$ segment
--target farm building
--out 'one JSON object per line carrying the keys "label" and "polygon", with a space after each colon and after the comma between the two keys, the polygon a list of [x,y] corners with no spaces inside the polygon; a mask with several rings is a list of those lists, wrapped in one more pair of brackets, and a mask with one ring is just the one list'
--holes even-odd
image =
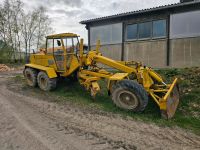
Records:
{"label": "farm building", "polygon": [[81,24],[85,24],[88,31],[88,43],[90,50],[94,48],[97,40],[100,39],[101,41],[101,51],[105,56],[110,57],[116,60],[123,60],[127,61],[131,60],[140,61],[145,65],[154,67],[158,68],[173,67],[183,67],[200,66],[200,1],[194,0],[181,0],[180,3],[173,4],[142,10],[130,12],[109,16],[93,19],[82,21],[81,20]]}

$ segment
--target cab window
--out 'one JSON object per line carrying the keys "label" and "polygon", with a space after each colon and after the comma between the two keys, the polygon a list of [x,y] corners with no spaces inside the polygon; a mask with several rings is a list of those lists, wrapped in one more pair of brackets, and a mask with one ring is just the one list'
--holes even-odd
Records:
{"label": "cab window", "polygon": [[47,46],[45,47],[47,47],[46,52],[47,50],[47,54],[52,54],[53,52],[53,39],[47,39],[47,44],[46,42]]}

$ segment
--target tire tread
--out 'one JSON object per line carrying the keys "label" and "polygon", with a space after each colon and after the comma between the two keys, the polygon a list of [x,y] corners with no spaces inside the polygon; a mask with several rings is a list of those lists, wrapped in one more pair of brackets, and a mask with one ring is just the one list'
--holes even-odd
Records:
{"label": "tire tread", "polygon": [[135,109],[131,111],[138,112],[143,112],[146,107],[148,103],[148,95],[143,86],[139,84],[139,83],[135,81],[129,80],[125,79],[127,80],[123,80],[119,81],[114,85],[113,84],[112,91],[113,91],[112,94],[112,99],[115,104],[119,107],[120,107],[118,102],[117,104],[116,98],[115,100],[114,98],[116,93],[115,94],[115,90],[120,88],[128,90],[132,92],[134,92],[138,95],[139,101],[139,106]]}
{"label": "tire tread", "polygon": [[[51,91],[55,89],[57,85],[57,78],[49,78],[47,74],[43,71],[40,71],[38,74],[37,78],[38,84],[41,89],[45,91]],[[44,89],[41,87],[40,82],[40,76],[41,76],[45,77],[48,83],[46,88]]]}
{"label": "tire tread", "polygon": [[26,74],[27,70],[31,75],[33,80],[32,83],[33,81],[33,85],[28,84],[30,85],[28,86],[36,87],[37,85],[37,77],[38,73],[37,70],[29,67],[27,68],[25,68],[24,72],[24,76],[26,79]]}

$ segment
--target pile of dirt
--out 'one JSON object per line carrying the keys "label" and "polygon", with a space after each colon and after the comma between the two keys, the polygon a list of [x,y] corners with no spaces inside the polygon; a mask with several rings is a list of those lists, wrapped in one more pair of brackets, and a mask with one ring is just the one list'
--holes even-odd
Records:
{"label": "pile of dirt", "polygon": [[0,72],[9,71],[11,70],[11,68],[4,64],[0,64]]}

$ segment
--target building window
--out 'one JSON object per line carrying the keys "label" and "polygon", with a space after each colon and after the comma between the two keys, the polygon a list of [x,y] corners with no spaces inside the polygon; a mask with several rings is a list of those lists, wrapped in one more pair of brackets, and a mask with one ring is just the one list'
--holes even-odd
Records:
{"label": "building window", "polygon": [[122,43],[122,23],[118,23],[116,24],[106,25],[102,26],[92,27],[90,29],[90,45],[96,45],[97,40],[101,40],[100,41],[102,45],[111,44],[115,44]]}
{"label": "building window", "polygon": [[145,23],[134,24],[130,24],[126,26],[126,38],[127,42],[129,40],[146,39],[157,38],[166,37],[166,20],[155,20],[157,21],[143,22]]}
{"label": "building window", "polygon": [[131,25],[127,25],[126,32],[126,39],[129,40],[137,39],[138,35],[138,25],[136,24],[129,24]]}
{"label": "building window", "polygon": [[117,23],[119,24],[112,24],[111,27],[112,27],[111,32],[111,44],[123,43],[122,42],[122,23]]}
{"label": "building window", "polygon": [[144,22],[146,23],[142,23],[138,24],[138,34],[140,39],[149,38],[151,38],[152,28],[152,22]]}
{"label": "building window", "polygon": [[199,11],[194,11],[181,13],[175,14],[170,15],[170,37],[171,39],[178,38],[197,37],[200,36],[200,11],[198,10]]}
{"label": "building window", "polygon": [[166,35],[166,20],[156,20],[158,21],[153,21],[153,37],[165,37]]}
{"label": "building window", "polygon": [[54,40],[52,39],[47,39],[47,44],[46,42],[47,46],[46,44],[47,48],[47,52],[48,54],[52,54],[53,52],[53,46]]}

